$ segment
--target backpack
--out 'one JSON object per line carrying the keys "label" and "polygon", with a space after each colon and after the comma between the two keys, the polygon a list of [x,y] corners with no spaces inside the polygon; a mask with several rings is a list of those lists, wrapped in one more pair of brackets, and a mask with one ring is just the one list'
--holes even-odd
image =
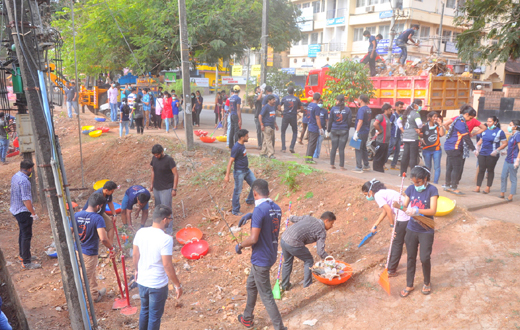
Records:
{"label": "backpack", "polygon": [[134,119],[139,119],[144,117],[143,108],[143,104],[141,103],[135,103],[134,106]]}

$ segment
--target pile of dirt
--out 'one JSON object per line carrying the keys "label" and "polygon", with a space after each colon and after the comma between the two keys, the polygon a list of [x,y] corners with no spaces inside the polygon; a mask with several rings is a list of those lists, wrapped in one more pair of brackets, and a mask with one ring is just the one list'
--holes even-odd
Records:
{"label": "pile of dirt", "polygon": [[396,63],[384,66],[379,72],[378,76],[386,77],[387,76],[426,76],[430,74],[430,73],[435,76],[439,75],[450,76],[454,75],[448,66],[445,60],[434,55],[429,55],[416,60],[401,67],[400,64]]}

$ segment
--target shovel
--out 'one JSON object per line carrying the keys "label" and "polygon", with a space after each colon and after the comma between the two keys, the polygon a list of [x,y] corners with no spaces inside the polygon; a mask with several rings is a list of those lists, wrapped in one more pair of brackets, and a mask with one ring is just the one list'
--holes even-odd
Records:
{"label": "shovel", "polygon": [[364,244],[369,242],[371,239],[377,232],[372,233],[371,231],[369,234],[365,236],[358,246],[358,248],[359,248],[364,245]]}
{"label": "shovel", "polygon": [[[283,252],[282,252],[280,256],[279,266],[278,271],[277,278],[276,282],[272,291],[274,299],[279,300],[281,299],[281,293],[279,281],[280,273],[282,264]],[[289,220],[289,216],[288,215],[286,222],[285,230],[287,230]],[[292,204],[292,202],[290,202],[289,205],[289,215],[291,210]]]}
{"label": "shovel", "polygon": [[213,135],[216,131],[217,129],[223,127],[222,124],[222,122],[220,121],[217,126],[214,130],[212,134],[211,133],[210,137],[213,137]]}

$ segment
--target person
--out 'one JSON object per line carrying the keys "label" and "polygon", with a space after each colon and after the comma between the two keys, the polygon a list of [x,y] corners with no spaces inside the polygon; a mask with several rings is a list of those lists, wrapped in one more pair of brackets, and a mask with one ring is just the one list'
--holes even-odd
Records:
{"label": "person", "polygon": [[217,92],[216,95],[214,108],[215,120],[215,130],[222,121],[222,117],[221,115],[223,103],[223,99],[220,92]]}
{"label": "person", "polygon": [[520,145],[520,120],[512,120],[509,124],[508,128],[508,132],[512,134],[508,142],[508,146],[507,153],[503,167],[501,178],[501,191],[500,198],[505,198],[505,193],[507,189],[507,181],[509,176],[511,184],[510,194],[507,199],[508,201],[512,201],[513,195],[517,194],[516,193],[517,185],[517,176],[518,168],[520,164],[520,155],[519,151]]}
{"label": "person", "polygon": [[406,213],[394,207],[394,202],[399,202],[401,195],[396,191],[391,189],[387,189],[383,183],[375,179],[371,180],[372,181],[365,182],[361,189],[367,200],[368,201],[375,201],[382,210],[378,218],[371,229],[371,233],[376,233],[377,228],[384,219],[387,218],[389,222],[390,227],[394,229],[394,238],[392,243],[389,261],[387,268],[389,277],[393,277],[397,276],[397,270],[401,257],[405,240],[406,229],[410,218]]}
{"label": "person", "polygon": [[149,201],[151,196],[149,191],[141,185],[134,185],[127,189],[123,198],[121,205],[121,215],[122,221],[124,226],[134,230],[132,223],[132,213],[133,207],[136,203],[139,206],[135,213],[135,217],[137,218],[142,210],[141,227],[139,228],[143,228],[148,218]]}
{"label": "person", "polygon": [[110,107],[111,119],[112,122],[116,122],[117,120],[118,109],[117,105],[118,101],[117,100],[119,92],[116,84],[112,82],[111,86],[107,92],[108,98],[108,102]]}
{"label": "person", "polygon": [[399,118],[404,112],[404,103],[401,101],[396,101],[394,112],[390,118],[391,123],[392,123],[390,144],[389,145],[389,150],[387,160],[393,153],[393,157],[390,168],[393,170],[399,170],[397,167],[397,163],[399,159],[401,143],[402,129],[398,128],[397,122]]}
{"label": "person", "polygon": [[[164,153],[164,149],[160,144],[156,144],[152,147],[152,151],[153,156],[150,165],[152,170],[151,173],[151,183],[150,190],[153,191],[155,201],[155,205],[165,205],[171,208],[172,206],[172,198],[176,196],[178,184],[178,171],[176,165],[176,163],[172,157]],[[173,231],[173,227],[168,227],[166,232],[170,235]]]}
{"label": "person", "polygon": [[321,150],[322,143],[325,137],[325,132],[329,118],[329,112],[327,108],[326,109],[323,103],[323,100],[318,101],[319,111],[318,115],[321,126],[320,134],[318,138],[315,150],[313,156],[313,160],[314,158],[318,159],[320,154]]}
{"label": "person", "polygon": [[179,117],[180,105],[180,101],[177,99],[177,95],[176,94],[172,94],[172,99],[171,103],[172,113],[173,116],[171,120],[171,125],[173,125],[173,129],[176,130],[178,125],[179,125]]}
{"label": "person", "polygon": [[[137,88],[135,87],[131,87],[130,91],[131,91],[127,98],[127,102],[131,109],[135,108],[134,107],[135,102],[138,95],[137,92]],[[132,116],[130,116],[130,128],[134,128],[134,117]]]}
{"label": "person", "polygon": [[138,285],[141,308],[139,318],[139,330],[160,329],[160,325],[166,301],[168,297],[168,284],[171,279],[176,292],[176,299],[180,298],[183,292],[182,286],[177,276],[172,262],[173,240],[172,236],[166,234],[164,231],[172,221],[172,209],[164,205],[156,205],[153,215],[153,222],[151,227],[142,229],[137,232],[133,241],[133,263],[135,270],[135,278]]}
{"label": "person", "polygon": [[370,127],[371,116],[372,116],[371,110],[368,106],[369,102],[369,97],[365,94],[361,94],[359,99],[361,106],[358,110],[356,120],[356,125],[355,132],[353,138],[356,141],[361,140],[360,148],[355,150],[356,162],[356,167],[352,172],[359,173],[363,173],[363,171],[370,171],[370,168],[368,160],[368,156],[367,143]]}
{"label": "person", "polygon": [[[89,282],[91,295],[95,302],[99,302],[106,293],[106,287],[98,291],[97,274],[99,243],[100,240],[107,248],[111,257],[115,254],[113,244],[113,235],[111,239],[107,233],[106,226],[110,221],[106,221],[102,215],[107,199],[103,194],[97,191],[90,196],[85,208],[81,211],[74,214],[74,220],[77,225],[78,233],[81,243],[81,250],[86,270],[86,276]],[[74,230],[71,222],[70,227],[72,231]]]}
{"label": "person", "polygon": [[321,94],[317,92],[313,94],[313,100],[308,106],[308,111],[310,111],[310,115],[308,125],[308,136],[309,138],[307,147],[306,158],[306,163],[313,164],[317,163],[313,160],[314,152],[315,152],[319,137],[324,134],[324,127],[321,126],[320,114],[321,110],[318,103],[321,99]]}
{"label": "person", "polygon": [[[240,198],[244,180],[251,188],[253,183],[256,179],[253,172],[249,169],[249,165],[246,148],[244,144],[247,143],[249,138],[248,131],[244,129],[240,129],[237,133],[238,140],[231,150],[230,158],[227,167],[226,174],[224,180],[226,184],[229,183],[229,176],[233,162],[234,164],[234,169],[233,173],[234,179],[234,190],[232,198],[232,214],[239,216],[244,214],[240,210]],[[251,189],[246,200],[246,204],[250,205],[254,204],[253,190]]]}
{"label": "person", "polygon": [[67,107],[68,118],[72,118],[72,108],[74,108],[75,115],[79,115],[77,101],[78,95],[75,82],[71,82],[68,84],[68,88],[65,88],[65,99]]}
{"label": "person", "polygon": [[143,122],[144,118],[144,113],[142,100],[140,95],[137,95],[130,116],[134,119],[136,128],[137,134],[143,134],[144,130]]}
{"label": "person", "polygon": [[350,125],[352,121],[352,114],[350,108],[345,105],[345,95],[338,95],[336,98],[336,105],[330,110],[330,120],[328,121],[327,132],[330,134],[331,140],[330,164],[332,169],[335,169],[335,161],[336,153],[339,149],[339,167],[343,170],[345,170],[344,164],[345,158],[345,148],[348,141]]}
{"label": "person", "polygon": [[20,171],[13,175],[11,182],[10,212],[17,220],[19,228],[19,236],[18,240],[19,248],[19,260],[22,261],[22,268],[27,269],[34,269],[41,268],[40,264],[31,262],[37,258],[32,258],[30,249],[31,247],[32,231],[33,221],[40,220],[33,206],[31,191],[31,183],[29,179],[32,175],[34,168],[34,163],[30,160],[23,160],[20,164]]}
{"label": "person", "polygon": [[422,100],[418,99],[414,99],[413,103],[409,106],[407,108],[402,116],[397,120],[398,127],[403,129],[402,139],[404,143],[404,148],[401,161],[400,176],[407,172],[408,167],[413,168],[417,165],[419,154],[419,134],[423,125],[420,114],[422,107]]}
{"label": "person", "polygon": [[390,117],[392,113],[392,106],[386,102],[382,107],[383,113],[377,115],[374,121],[374,127],[377,132],[376,138],[376,151],[374,156],[373,165],[373,170],[375,171],[384,173],[385,169],[386,158],[388,154],[388,149],[391,133],[391,126]]}
{"label": "person", "polygon": [[150,128],[150,114],[152,106],[151,94],[149,92],[149,88],[144,88],[143,93],[142,99],[144,116],[143,126],[143,130],[145,126],[147,130]]}
{"label": "person", "polygon": [[154,123],[154,127],[158,129],[162,129],[162,118],[161,118],[163,110],[163,94],[159,93],[155,99],[155,104]]}
{"label": "person", "polygon": [[128,100],[128,98],[131,93],[131,85],[128,84],[124,86],[126,87],[124,88],[122,97],[127,98]]}
{"label": "person", "polygon": [[415,166],[411,171],[411,179],[413,183],[406,189],[404,202],[400,205],[395,205],[411,217],[407,225],[405,237],[405,241],[407,253],[407,274],[406,278],[407,284],[406,288],[399,293],[402,298],[407,297],[414,289],[414,282],[416,267],[416,262],[418,250],[420,245],[420,257],[424,280],[421,292],[425,295],[431,294],[431,256],[434,237],[434,229],[428,227],[424,227],[412,216],[422,215],[432,219],[437,211],[437,201],[439,196],[438,189],[433,185],[429,183],[430,179],[430,172],[426,167],[420,166]]}
{"label": "person", "polygon": [[444,146],[447,156],[446,165],[446,176],[445,191],[458,195],[463,195],[463,193],[458,190],[458,185],[460,178],[460,173],[462,170],[463,158],[469,154],[469,150],[475,151],[475,148],[469,134],[468,126],[466,125],[466,121],[476,116],[476,111],[469,105],[466,104],[461,107],[461,115],[450,126],[446,135],[447,137]]}
{"label": "person", "polygon": [[284,153],[286,152],[286,145],[285,134],[288,127],[290,125],[293,133],[289,150],[291,153],[295,153],[294,149],[296,143],[298,132],[297,113],[302,107],[300,99],[294,95],[294,87],[291,86],[287,88],[288,95],[284,97],[281,101],[284,109],[282,115],[281,139],[282,147],[281,151]]}
{"label": "person", "polygon": [[367,55],[364,57],[361,63],[370,65],[369,66],[370,72],[370,76],[372,77],[376,75],[375,60],[376,60],[377,52],[376,54],[377,41],[375,37],[371,35],[370,31],[366,29],[363,33],[363,35],[369,42],[369,46]]}
{"label": "person", "polygon": [[3,311],[1,309],[3,302],[1,296],[0,298],[0,330],[12,330],[12,326],[11,326],[7,317]]}
{"label": "person", "polygon": [[200,91],[197,90],[196,92],[196,96],[194,102],[194,113],[196,113],[196,117],[195,115],[196,121],[196,126],[199,127],[200,125],[200,115],[203,108],[203,98],[201,95]]}
{"label": "person", "polygon": [[0,159],[3,165],[7,165],[8,164],[6,160],[7,152],[9,148],[9,138],[8,134],[9,130],[9,120],[6,120],[4,112],[0,112]]}
{"label": "person", "polygon": [[307,130],[307,129],[311,114],[310,115],[311,108],[310,110],[309,105],[313,102],[313,98],[308,96],[307,101],[308,102],[306,106],[303,106],[303,111],[302,109],[303,114],[302,121],[302,129],[300,137],[298,143],[302,145],[303,145],[303,139]]}
{"label": "person", "polygon": [[270,271],[277,258],[279,232],[282,213],[281,208],[269,198],[269,187],[267,181],[262,179],[258,179],[253,182],[252,190],[255,201],[255,207],[252,213],[247,214],[239,221],[239,227],[244,226],[251,218],[251,235],[246,238],[243,242],[236,245],[235,250],[237,254],[241,254],[244,247],[252,247],[251,262],[251,269],[248,277],[246,286],[247,294],[247,300],[244,312],[238,316],[238,321],[243,325],[249,328],[253,326],[254,322],[254,316],[253,314],[258,294],[259,293],[263,304],[270,318],[275,330],[286,330],[283,324],[282,318],[274,299],[270,281]]}
{"label": "person", "polygon": [[329,255],[325,250],[326,232],[332,228],[336,220],[336,216],[331,211],[326,211],[321,215],[320,220],[309,215],[299,216],[290,216],[289,221],[293,223],[282,235],[281,240],[282,253],[284,258],[281,287],[282,291],[289,291],[292,286],[290,280],[294,259],[296,257],[304,262],[304,274],[303,287],[306,288],[312,284],[312,273],[311,269],[314,264],[314,259],[308,248],[305,245],[316,243],[317,248],[316,252],[321,259],[325,259]]}
{"label": "person", "polygon": [[260,150],[262,149],[262,135],[261,124],[259,120],[258,121],[258,117],[262,109],[263,93],[262,89],[258,85],[255,89],[255,94],[254,98],[255,102],[255,110],[254,119],[256,127],[257,141],[258,145],[257,149]]}
{"label": "person", "polygon": [[240,92],[240,87],[237,85],[235,85],[232,90],[233,94],[228,100],[229,102],[229,122],[230,127],[227,139],[230,150],[234,145],[237,140],[237,133],[242,124],[241,113],[241,99],[238,95]]}
{"label": "person", "polygon": [[420,45],[412,39],[412,37],[419,29],[419,25],[415,24],[413,24],[410,28],[404,31],[400,34],[396,40],[396,44],[400,49],[401,47],[401,53],[399,58],[399,62],[402,66],[406,63],[407,57],[407,42],[410,41],[417,46]]}
{"label": "person", "polygon": [[123,132],[124,129],[125,131],[125,136],[129,134],[130,114],[131,111],[126,98],[123,98],[121,103],[119,113],[120,111],[119,123],[120,121],[119,137],[122,138]]}
{"label": "person", "polygon": [[[446,130],[442,123],[442,118],[439,117],[438,113],[432,111],[427,114],[428,123],[421,128],[421,142],[423,146],[422,153],[425,165],[430,171],[435,170],[434,180],[434,184],[438,184],[441,172],[441,166],[442,150],[440,142],[440,138],[446,134]],[[433,168],[432,165],[432,159],[433,161]]]}
{"label": "person", "polygon": [[[98,189],[93,193],[101,194],[105,198],[105,202],[99,210],[99,214],[103,219],[108,238],[112,244],[115,232],[114,230],[114,226],[116,218],[116,211],[113,202],[113,194],[118,187],[116,183],[112,181],[108,181],[104,183],[103,187]],[[112,214],[111,219],[106,213],[106,209],[107,205]],[[89,205],[89,202],[87,201],[82,210],[86,211]]]}
{"label": "person", "polygon": [[505,134],[501,129],[500,123],[498,117],[492,116],[487,119],[487,130],[481,133],[481,139],[477,142],[478,162],[477,188],[473,191],[479,192],[486,173],[487,171],[487,188],[481,193],[488,194],[493,182],[495,173],[494,172],[496,164],[500,156],[500,151],[508,147],[508,142]]}
{"label": "person", "polygon": [[[276,101],[274,106],[276,110],[277,111],[281,111],[281,105],[279,96],[273,92],[273,90],[272,86],[266,86],[265,89],[265,93],[264,97],[262,101],[262,105],[263,107],[266,103],[267,105],[267,96],[272,95],[274,96]],[[272,141],[273,149],[275,145],[275,139],[273,139]]]}
{"label": "person", "polygon": [[267,104],[264,105],[261,112],[259,116],[259,120],[261,123],[261,129],[263,133],[263,138],[262,140],[263,144],[260,156],[269,158],[273,159],[275,158],[274,154],[275,152],[274,148],[275,130],[279,130],[276,121],[276,99],[274,95],[267,95]]}
{"label": "person", "polygon": [[[228,118],[229,114],[229,99],[224,90],[221,91],[223,105],[221,110],[222,124],[224,131],[224,135],[229,136],[229,122]],[[227,145],[229,148],[229,140],[227,140]]]}
{"label": "person", "polygon": [[161,117],[164,121],[165,125],[166,133],[169,133],[170,122],[173,117],[172,102],[173,101],[171,95],[167,92],[164,93],[163,102],[163,109]]}

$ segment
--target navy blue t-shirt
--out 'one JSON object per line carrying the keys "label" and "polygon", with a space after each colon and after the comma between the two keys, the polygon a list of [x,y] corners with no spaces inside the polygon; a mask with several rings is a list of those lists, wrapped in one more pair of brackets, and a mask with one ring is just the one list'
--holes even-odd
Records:
{"label": "navy blue t-shirt", "polygon": [[[430,198],[434,196],[439,196],[438,189],[433,185],[428,183],[426,189],[420,193],[416,190],[414,185],[410,185],[405,191],[405,195],[410,198],[409,208],[415,206],[419,208],[419,210],[424,209],[430,209]],[[406,229],[416,232],[427,233],[432,233],[435,231],[432,229],[426,229],[420,225],[417,221],[412,218],[411,217]],[[426,216],[432,219],[433,219],[433,216]]]}
{"label": "navy blue t-shirt", "polygon": [[308,110],[310,110],[310,114],[308,124],[308,131],[316,133],[320,131],[319,130],[316,120],[316,116],[320,116],[320,110],[321,108],[317,104],[313,102],[308,105]]}
{"label": "navy blue t-shirt", "polygon": [[263,99],[262,100],[262,106],[266,105],[268,103],[267,98],[269,95],[273,95],[275,97],[275,101],[276,100],[274,105],[275,109],[278,109],[279,104],[280,106],[280,101],[279,96],[273,93],[271,94],[264,95]]}
{"label": "navy blue t-shirt", "polygon": [[397,39],[399,39],[404,43],[406,43],[409,38],[409,36],[413,36],[415,34],[415,30],[411,28],[402,32]]}
{"label": "navy blue t-shirt", "polygon": [[248,161],[247,152],[245,147],[244,144],[240,144],[239,142],[236,142],[231,151],[231,158],[234,158],[234,170],[248,170]]}
{"label": "navy blue t-shirt", "polygon": [[393,113],[390,117],[390,121],[392,125],[391,126],[391,135],[392,137],[396,137],[397,121],[397,120],[399,117],[400,116],[396,113]]}
{"label": "navy blue t-shirt", "polygon": [[[108,195],[107,197],[106,195],[106,202],[104,203],[102,208],[100,209],[99,214],[102,214],[105,210],[108,203],[112,202],[113,198],[112,195]],[[103,194],[103,188],[101,188],[97,190],[93,193],[99,193]],[[88,199],[82,210],[86,210],[88,206]]]}
{"label": "navy blue t-shirt", "polygon": [[76,213],[75,214],[75,220],[77,224],[78,229],[78,233],[81,243],[82,253],[89,256],[93,256],[98,254],[99,242],[99,238],[97,230],[99,228],[106,228],[105,222],[102,216],[93,212],[81,211]]}
{"label": "navy blue t-shirt", "polygon": [[280,221],[282,214],[280,207],[272,201],[266,200],[258,206],[253,209],[251,227],[261,229],[257,243],[252,246],[251,264],[262,267],[271,267],[276,262],[277,258],[278,242],[280,225]]}
{"label": "navy blue t-shirt", "polygon": [[368,52],[371,52],[373,49],[374,48],[373,41],[376,41],[376,45],[377,47],[377,42],[375,37],[371,35],[368,40],[369,40],[369,45]]}
{"label": "navy blue t-shirt", "polygon": [[341,110],[339,106],[335,106],[331,109],[330,113],[331,127],[332,130],[348,130],[352,117],[351,111],[349,107],[345,107]]}
{"label": "navy blue t-shirt", "polygon": [[237,95],[235,94],[228,98],[229,102],[229,110],[231,114],[237,114],[237,105],[241,105],[241,98]]}
{"label": "navy blue t-shirt", "polygon": [[150,196],[150,192],[145,188],[142,186],[138,185],[134,185],[127,189],[125,193],[128,199],[127,209],[132,211],[133,206],[138,203],[137,202],[137,196],[143,193],[146,195]]}
{"label": "navy blue t-shirt", "polygon": [[[479,154],[483,156],[490,156],[492,152],[496,150],[500,146],[502,141],[506,141],[507,139],[505,134],[500,128],[496,128],[492,130],[488,129],[481,133],[482,142],[481,149]],[[499,155],[497,153],[497,158]]]}
{"label": "navy blue t-shirt", "polygon": [[262,109],[261,113],[260,114],[262,117],[262,123],[266,126],[272,127],[273,129],[275,128],[276,114],[276,108],[273,106],[268,105],[270,104],[265,104]]}
{"label": "navy blue t-shirt", "polygon": [[509,138],[508,144],[507,155],[505,161],[511,164],[514,164],[519,153],[518,143],[520,142],[520,133],[516,132]]}
{"label": "navy blue t-shirt", "polygon": [[328,110],[324,107],[320,107],[320,111],[319,113],[321,126],[324,130],[326,127],[326,122],[328,118],[329,112],[328,114]]}
{"label": "navy blue t-shirt", "polygon": [[296,117],[298,110],[301,106],[301,102],[299,98],[298,98],[293,95],[287,95],[281,101],[284,107],[283,114],[283,116],[291,117]]}
{"label": "navy blue t-shirt", "polygon": [[302,120],[302,123],[307,124],[309,123],[311,109],[309,107],[310,104],[309,104],[305,107],[304,111],[305,110]]}
{"label": "navy blue t-shirt", "polygon": [[360,108],[359,108],[357,113],[356,122],[356,128],[357,130],[357,125],[359,121],[359,120],[363,120],[363,122],[358,134],[368,134],[370,129],[371,114],[371,110],[368,106],[364,106]]}

